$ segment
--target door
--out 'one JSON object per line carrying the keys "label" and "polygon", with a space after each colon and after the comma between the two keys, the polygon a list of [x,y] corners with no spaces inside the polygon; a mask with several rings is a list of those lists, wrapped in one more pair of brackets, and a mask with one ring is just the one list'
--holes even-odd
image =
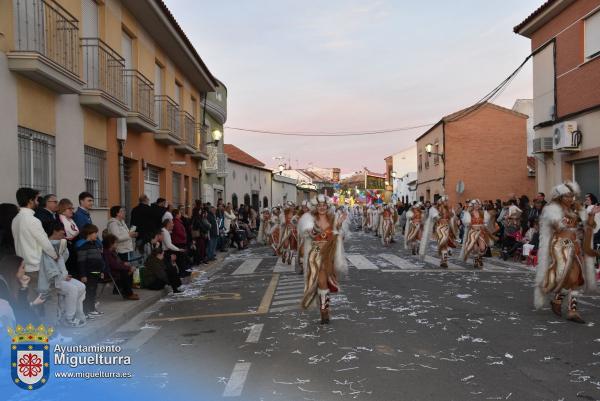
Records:
{"label": "door", "polygon": [[259,209],[259,194],[257,193],[253,193],[252,196],[251,202],[252,208],[256,210],[257,212]]}
{"label": "door", "polygon": [[598,197],[600,193],[599,164],[598,158],[594,159],[576,162],[573,163],[574,175],[574,180],[580,185],[582,196],[587,193],[591,193]]}
{"label": "door", "polygon": [[155,202],[160,196],[160,170],[154,167],[148,166],[144,173],[144,191],[146,195],[147,195],[151,202]]}
{"label": "door", "polygon": [[[122,55],[124,59],[125,65],[125,70],[132,70],[133,68],[132,62],[133,52],[133,42],[131,37],[124,31],[122,33]],[[130,71],[126,76],[126,90],[125,97],[126,103],[132,110],[133,95],[133,78]]]}

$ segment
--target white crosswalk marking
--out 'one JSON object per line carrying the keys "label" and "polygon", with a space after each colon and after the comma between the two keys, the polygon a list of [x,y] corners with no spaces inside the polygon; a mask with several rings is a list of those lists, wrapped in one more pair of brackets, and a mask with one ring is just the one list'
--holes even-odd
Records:
{"label": "white crosswalk marking", "polygon": [[246,343],[257,343],[263,330],[264,324],[254,324],[251,328],[250,332],[246,340]]}
{"label": "white crosswalk marking", "polygon": [[227,384],[223,393],[223,397],[236,397],[240,396],[243,390],[244,386],[251,364],[252,363],[244,362],[242,363],[236,363],[233,370],[229,380]]}
{"label": "white crosswalk marking", "polygon": [[303,295],[303,289],[302,291],[294,292],[294,293],[278,295],[276,298],[278,300],[286,299],[291,298],[301,298]]}
{"label": "white crosswalk marking", "polygon": [[298,294],[294,299],[289,299],[274,301],[272,303],[273,306],[283,305],[290,304],[300,304],[302,296],[302,294]]}
{"label": "white crosswalk marking", "polygon": [[298,304],[273,308],[270,309],[269,312],[277,313],[278,312],[292,311],[296,310],[297,311],[301,310],[299,303]]}
{"label": "white crosswalk marking", "polygon": [[401,269],[415,269],[415,264],[410,261],[393,254],[380,254],[381,257],[395,266],[400,268]]}
{"label": "white crosswalk marking", "polygon": [[[440,259],[429,255],[425,255],[425,261],[428,263],[435,264],[433,265],[439,266],[440,262]],[[455,264],[449,261],[448,262],[448,269],[451,270],[464,270],[465,268],[461,266]]]}
{"label": "white crosswalk marking", "polygon": [[360,270],[378,270],[377,266],[368,260],[365,256],[356,254],[357,255],[347,255],[347,259],[350,261],[353,266]]}
{"label": "white crosswalk marking", "polygon": [[263,259],[261,258],[259,259],[248,259],[243,262],[232,274],[233,275],[243,275],[250,274],[254,273],[256,269],[259,265]]}

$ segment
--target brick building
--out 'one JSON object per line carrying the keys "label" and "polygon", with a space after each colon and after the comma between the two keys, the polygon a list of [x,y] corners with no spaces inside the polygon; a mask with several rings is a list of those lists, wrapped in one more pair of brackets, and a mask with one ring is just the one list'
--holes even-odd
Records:
{"label": "brick building", "polygon": [[600,23],[600,0],[548,0],[514,28],[514,32],[531,40],[533,59],[534,128],[533,150],[536,155],[536,171],[538,191],[548,192],[556,184],[566,179],[576,179],[584,192],[600,193],[600,187]]}
{"label": "brick building", "polygon": [[[535,180],[528,175],[527,162],[527,143],[526,130],[527,116],[509,109],[490,103],[484,103],[481,107],[465,109],[444,117],[416,140],[417,144],[417,200],[434,202],[439,196],[448,195],[451,204],[475,198],[485,200],[505,199],[511,194],[532,196],[534,192]],[[460,180],[464,183],[464,192],[460,195],[456,188]],[[430,154],[425,150],[428,144],[432,145]]]}

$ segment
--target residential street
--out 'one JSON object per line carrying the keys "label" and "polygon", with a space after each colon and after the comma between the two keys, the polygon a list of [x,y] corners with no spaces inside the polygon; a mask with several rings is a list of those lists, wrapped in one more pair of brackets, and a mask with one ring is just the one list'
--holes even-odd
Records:
{"label": "residential street", "polygon": [[600,334],[598,327],[600,296],[581,296],[580,309],[588,324],[578,325],[556,317],[547,309],[535,311],[532,305],[533,270],[525,265],[486,258],[483,271],[473,271],[469,265],[456,260],[456,252],[447,271],[438,268],[436,256],[430,256],[421,264],[396,242],[386,249],[370,234],[354,233],[345,246],[350,263],[349,276],[342,280],[342,292],[331,300],[331,325],[320,326],[318,310],[301,311],[298,306],[302,291],[302,278],[277,262],[266,248],[254,248],[228,256],[221,267],[199,278],[177,297],[170,296],[117,332],[109,342],[121,344],[132,356],[136,367],[145,371],[125,385],[150,387],[173,398],[192,395],[198,400],[229,398],[248,400],[551,400],[600,399]]}

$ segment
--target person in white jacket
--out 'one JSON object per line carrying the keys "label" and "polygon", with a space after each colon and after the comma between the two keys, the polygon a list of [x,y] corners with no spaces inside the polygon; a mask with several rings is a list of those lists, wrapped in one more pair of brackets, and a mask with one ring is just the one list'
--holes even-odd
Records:
{"label": "person in white jacket", "polygon": [[20,208],[19,212],[12,222],[11,228],[15,244],[15,253],[23,259],[25,264],[25,271],[31,279],[29,286],[32,292],[29,298],[35,298],[37,292],[38,276],[42,254],[44,252],[54,260],[58,260],[58,256],[43,228],[41,221],[34,217],[34,211],[38,205],[38,201],[39,191],[29,188],[19,188],[16,193],[17,202]]}
{"label": "person in white jacket", "polygon": [[129,229],[125,221],[125,209],[120,206],[113,206],[110,210],[110,218],[107,224],[107,231],[112,234],[117,238],[116,247],[117,245],[116,251],[122,261],[129,261],[129,255],[134,249],[134,244],[133,239],[137,237],[137,233]]}
{"label": "person in white jacket", "polygon": [[229,233],[232,221],[236,219],[237,218],[232,209],[232,205],[228,203],[224,211],[224,227],[225,233]]}

